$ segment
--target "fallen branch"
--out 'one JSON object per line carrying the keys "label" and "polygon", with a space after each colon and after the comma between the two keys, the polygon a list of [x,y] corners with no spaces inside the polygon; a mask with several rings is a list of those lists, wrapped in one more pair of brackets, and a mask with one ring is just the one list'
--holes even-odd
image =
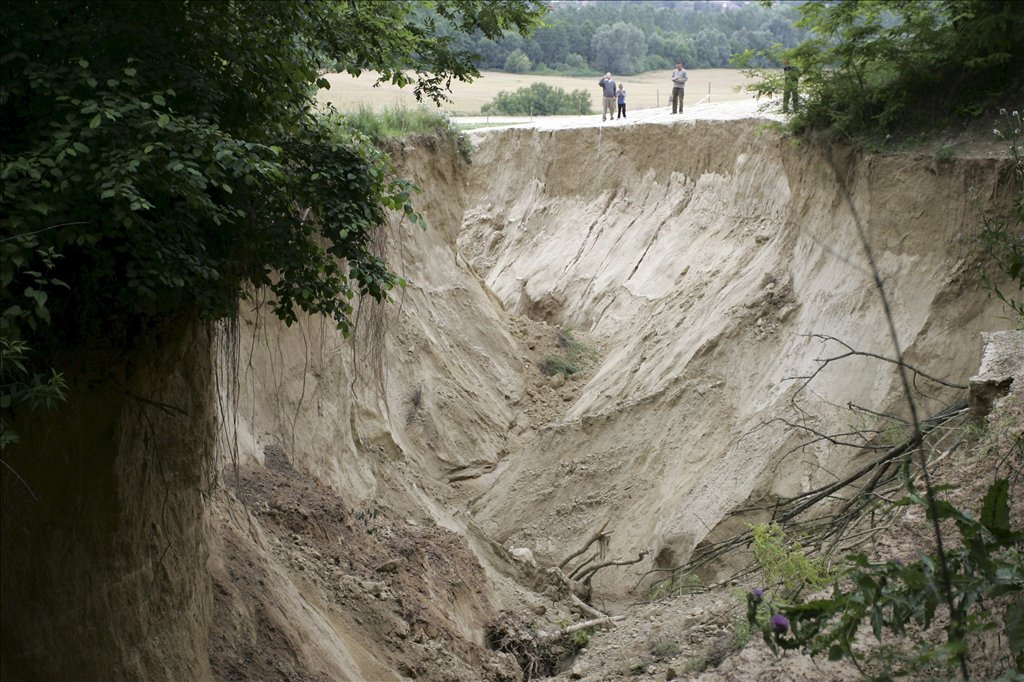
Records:
{"label": "fallen branch", "polygon": [[946,381],[930,375],[901,359],[895,359],[871,352],[857,350],[845,342],[832,336],[817,333],[804,335],[806,338],[817,339],[827,342],[832,341],[847,349],[845,353],[825,358],[816,358],[816,362],[820,363],[813,373],[809,375],[788,377],[784,377],[782,381],[795,380],[803,380],[800,390],[807,386],[812,380],[832,362],[855,356],[867,357],[894,364],[898,367],[909,370],[915,375],[944,386],[957,389],[966,390],[967,386]]}
{"label": "fallen branch", "polygon": [[606,616],[604,617],[581,622],[561,629],[552,633],[545,633],[537,637],[538,644],[546,644],[556,641],[581,630],[597,626],[614,627],[615,622],[624,620],[626,616]]}
{"label": "fallen branch", "polygon": [[566,557],[558,566],[559,569],[564,569],[571,560],[584,553],[596,542],[601,541],[602,557],[607,545],[607,538],[611,536],[611,532],[604,532],[611,520],[607,520],[604,524],[586,543],[582,548]]}
{"label": "fallen branch", "polygon": [[651,552],[650,548],[644,548],[635,560],[617,560],[609,561],[597,564],[589,568],[585,571],[575,578],[580,582],[589,583],[597,571],[610,566],[619,566],[632,565],[640,562]]}
{"label": "fallen branch", "polygon": [[580,610],[594,618],[607,618],[610,616],[598,610],[585,602],[574,594],[570,594],[571,600]]}

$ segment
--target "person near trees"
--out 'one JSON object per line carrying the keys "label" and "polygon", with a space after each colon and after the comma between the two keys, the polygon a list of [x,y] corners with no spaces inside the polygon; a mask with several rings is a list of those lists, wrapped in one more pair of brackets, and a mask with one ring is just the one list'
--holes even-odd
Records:
{"label": "person near trees", "polygon": [[798,92],[799,68],[792,65],[787,61],[783,61],[783,66],[784,78],[783,99],[782,112],[787,114],[791,101],[794,113],[798,108],[799,104]]}
{"label": "person near trees", "polygon": [[602,122],[610,118],[614,118],[616,99],[616,84],[609,71],[599,82],[603,90],[603,103]]}
{"label": "person near trees", "polygon": [[683,109],[684,92],[685,84],[688,79],[688,74],[682,62],[677,62],[676,69],[672,72],[671,79],[673,84],[671,100],[673,114],[682,113]]}
{"label": "person near trees", "polygon": [[626,118],[626,105],[625,101],[626,97],[626,92],[623,84],[619,84],[617,92],[618,112],[617,118]]}

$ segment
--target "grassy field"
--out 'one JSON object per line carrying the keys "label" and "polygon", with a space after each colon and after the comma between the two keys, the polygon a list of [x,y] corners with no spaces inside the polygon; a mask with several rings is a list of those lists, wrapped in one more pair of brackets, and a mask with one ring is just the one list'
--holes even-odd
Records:
{"label": "grassy field", "polygon": [[[593,109],[600,112],[600,98],[599,77],[580,77],[541,76],[498,72],[483,72],[482,77],[471,83],[452,83],[452,102],[443,108],[455,115],[478,115],[482,105],[492,101],[499,91],[513,91],[539,81],[566,90],[583,89],[590,92]],[[364,107],[376,111],[397,105],[417,106],[410,86],[404,89],[389,85],[374,88],[375,74],[369,73],[356,79],[346,74],[330,74],[326,76],[332,88],[320,91],[319,100],[332,103],[339,111],[348,112]],[[746,79],[739,71],[730,69],[689,70],[689,79],[686,91],[686,104],[691,105],[710,95],[712,101],[719,102],[750,98],[749,94],[736,91],[736,87],[745,83]],[[629,110],[668,106],[671,87],[670,71],[645,72],[634,76],[617,78],[616,82],[624,84],[627,92],[627,106]]]}

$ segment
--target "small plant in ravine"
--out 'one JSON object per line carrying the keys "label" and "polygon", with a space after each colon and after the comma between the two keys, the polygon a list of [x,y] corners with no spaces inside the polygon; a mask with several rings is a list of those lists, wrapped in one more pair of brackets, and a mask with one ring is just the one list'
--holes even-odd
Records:
{"label": "small plant in ravine", "polygon": [[[574,653],[578,652],[588,645],[597,629],[596,626],[576,631],[570,635],[568,640],[572,648]],[[563,618],[556,621],[559,626],[566,627],[573,625],[573,621],[567,618]]]}
{"label": "small plant in ravine", "polygon": [[789,538],[783,529],[777,523],[752,525],[754,556],[763,574],[765,585],[771,586],[780,585],[785,595],[794,595],[805,586],[816,588],[826,585],[829,579],[828,567],[822,559],[812,559],[807,557],[800,543]]}
{"label": "small plant in ravine", "polygon": [[575,338],[572,330],[560,330],[558,336],[558,343],[562,354],[549,356],[542,364],[540,368],[541,372],[549,377],[559,373],[567,377],[584,369],[594,353],[587,346]]}
{"label": "small plant in ravine", "polygon": [[[848,557],[848,567],[835,578],[831,597],[802,602],[770,598],[768,592],[756,588],[747,595],[748,623],[761,630],[765,641],[773,651],[798,649],[813,656],[826,654],[830,660],[850,659],[866,676],[861,659],[863,652],[854,647],[861,623],[868,623],[880,644],[884,633],[906,635],[911,624],[926,630],[934,624],[939,610],[946,610],[938,557],[922,554],[916,562],[904,563],[898,560],[871,562],[863,552]],[[945,557],[951,577],[953,612],[940,617],[947,622],[944,641],[938,644],[922,641],[910,657],[899,662],[894,674],[901,675],[928,667],[951,665],[968,650],[969,640],[984,631],[999,630],[1009,644],[1010,664],[1019,674],[1024,668],[1024,533],[1010,526],[1009,480],[1000,478],[987,490],[978,519],[943,499],[934,500],[939,521],[952,521],[961,536],[961,547],[946,551]],[[921,506],[931,520],[928,499],[909,485],[909,493],[895,504]]]}
{"label": "small plant in ravine", "polygon": [[572,634],[571,639],[574,648],[578,651],[586,647],[590,642],[593,636],[596,631],[596,627],[592,627],[577,631]]}
{"label": "small plant in ravine", "polygon": [[682,650],[678,643],[669,639],[658,638],[650,645],[650,653],[653,658],[658,661],[678,655]]}
{"label": "small plant in ravine", "polygon": [[443,111],[422,106],[413,108],[402,105],[397,105],[376,111],[362,105],[358,110],[343,114],[331,113],[323,115],[330,125],[341,130],[356,130],[370,138],[377,145],[389,139],[401,139],[413,135],[428,135],[454,147],[462,159],[469,162],[471,158],[473,147],[469,139],[456,123]]}
{"label": "small plant in ravine", "polygon": [[954,145],[948,143],[938,146],[934,153],[934,160],[940,163],[952,161],[955,157],[956,151]]}

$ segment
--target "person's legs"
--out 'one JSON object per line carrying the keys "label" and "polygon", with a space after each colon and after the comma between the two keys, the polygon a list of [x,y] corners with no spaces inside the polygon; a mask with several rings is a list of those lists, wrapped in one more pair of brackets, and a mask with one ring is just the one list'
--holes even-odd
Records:
{"label": "person's legs", "polygon": [[672,90],[672,113],[682,113],[683,107],[683,101],[684,89],[674,87]]}
{"label": "person's legs", "polygon": [[783,114],[788,113],[789,105],[792,94],[791,90],[788,86],[784,88],[782,108]]}
{"label": "person's legs", "polygon": [[622,118],[626,116],[625,107],[625,103],[620,103],[618,106],[618,118]]}

